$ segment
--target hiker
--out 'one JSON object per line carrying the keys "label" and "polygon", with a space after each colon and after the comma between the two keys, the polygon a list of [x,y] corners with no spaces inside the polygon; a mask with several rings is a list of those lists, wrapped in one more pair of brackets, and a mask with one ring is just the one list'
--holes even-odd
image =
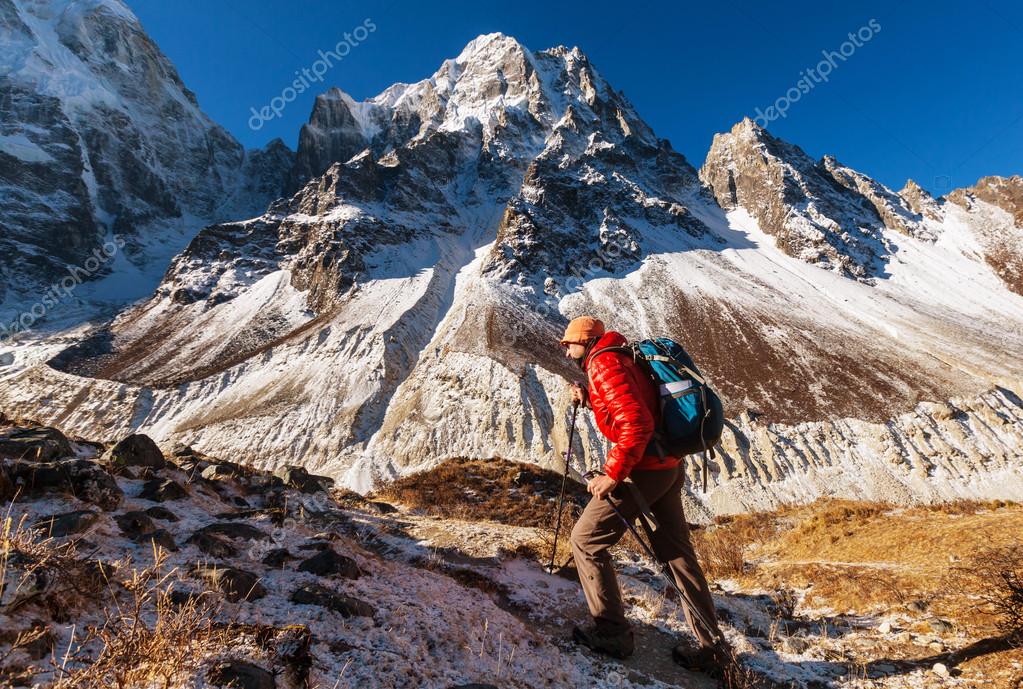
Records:
{"label": "hiker", "polygon": [[589,480],[586,488],[592,496],[572,532],[571,543],[574,559],[594,625],[573,630],[573,639],[587,648],[625,659],[634,652],[634,636],[626,617],[609,550],[623,537],[627,527],[608,501],[612,499],[621,516],[633,522],[642,510],[636,495],[624,482],[631,481],[660,525],[650,536],[656,557],[667,563],[677,583],[686,594],[682,609],[699,642],[699,648],[675,647],[673,654],[675,661],[689,669],[718,672],[731,653],[719,629],[709,588],[692,546],[681,500],[685,472],[679,458],[660,454],[653,439],[658,410],[658,392],[653,383],[626,352],[616,351],[599,352],[602,348],[625,345],[627,339],[615,331],[605,331],[604,323],[589,316],[571,320],[561,341],[566,353],[587,374],[588,388],[571,385],[572,399],[592,411],[598,428],[613,444],[601,473]]}

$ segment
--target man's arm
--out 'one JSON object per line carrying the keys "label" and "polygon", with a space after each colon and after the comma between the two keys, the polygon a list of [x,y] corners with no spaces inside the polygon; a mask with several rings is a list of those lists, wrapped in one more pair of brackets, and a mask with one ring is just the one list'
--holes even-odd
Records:
{"label": "man's arm", "polygon": [[620,355],[606,354],[590,363],[591,383],[605,405],[617,431],[618,439],[608,455],[604,468],[605,474],[616,481],[623,481],[643,456],[654,431],[655,422]]}

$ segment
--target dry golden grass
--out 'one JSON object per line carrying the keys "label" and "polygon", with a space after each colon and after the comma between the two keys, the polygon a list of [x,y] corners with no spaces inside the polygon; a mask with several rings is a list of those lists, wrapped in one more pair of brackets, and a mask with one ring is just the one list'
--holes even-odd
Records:
{"label": "dry golden grass", "polygon": [[693,543],[702,566],[708,577],[713,579],[741,577],[755,567],[752,553],[777,531],[776,515],[772,513],[752,513],[752,514],[718,517],[711,526],[693,528],[692,536]]}
{"label": "dry golden grass", "polygon": [[[539,529],[538,537],[517,545],[515,553],[544,564],[550,563],[557,520],[557,508],[563,475],[534,465],[498,459],[474,460],[457,458],[449,460],[430,470],[402,478],[384,487],[369,498],[402,504],[432,516],[472,521],[493,521],[509,525]],[[571,560],[570,534],[589,496],[584,485],[569,479],[566,486],[566,495],[557,543],[556,565],[563,565]],[[640,553],[643,547],[627,532],[617,547]]]}
{"label": "dry golden grass", "polygon": [[954,568],[951,579],[956,589],[977,601],[979,610],[993,619],[995,627],[1004,635],[1023,645],[1023,544],[1017,544],[1006,547],[995,547],[978,552],[970,563]]}
{"label": "dry golden grass", "polygon": [[[1023,604],[1023,506],[999,501],[962,501],[939,505],[903,508],[882,504],[827,499],[810,505],[786,507],[772,512],[718,520],[714,526],[698,530],[693,539],[711,578],[733,577],[746,587],[777,591],[792,588],[805,592],[803,606],[860,614],[885,614],[897,610],[917,620],[908,629],[926,636],[932,632],[927,621],[935,617],[950,621],[955,629],[974,639],[998,638],[1019,626],[1017,614]],[[1011,664],[1020,661],[1023,651],[1016,649],[986,653],[958,664],[965,677],[998,678],[994,686],[1015,686],[1023,674]],[[907,646],[900,651],[914,657],[914,651]]]}
{"label": "dry golden grass", "polygon": [[57,622],[69,620],[71,614],[93,600],[103,585],[103,567],[100,563],[79,557],[75,541],[60,543],[54,539],[43,537],[42,532],[28,527],[26,517],[14,520],[9,509],[0,526],[0,599],[5,613],[12,614],[29,605],[39,605]]}
{"label": "dry golden grass", "polygon": [[[433,516],[480,521],[491,520],[511,525],[543,528],[553,523],[562,479],[560,474],[534,465],[498,459],[476,460],[455,458],[427,471],[401,478],[385,487],[372,498],[402,504]],[[569,479],[566,501],[587,497],[583,487]]]}
{"label": "dry golden grass", "polygon": [[829,501],[802,508],[794,508],[779,515],[796,525],[784,531],[765,548],[763,554],[790,561],[797,560],[869,563],[878,562],[914,568],[919,573],[947,572],[950,561],[960,560],[982,549],[1010,545],[1018,541],[1023,525],[1023,509],[1016,505],[994,508],[982,505],[969,509],[919,507],[897,509],[889,506],[841,501]]}
{"label": "dry golden grass", "polygon": [[86,627],[81,637],[74,640],[61,664],[54,689],[109,689],[139,686],[166,688],[192,679],[204,658],[224,648],[230,640],[228,630],[214,622],[215,608],[197,596],[176,604],[172,598],[176,572],[166,568],[167,553],[154,546],[154,565],[140,569],[133,569],[121,580],[108,582],[108,600],[102,611],[102,623]]}
{"label": "dry golden grass", "polygon": [[[170,597],[176,580],[174,571],[164,572],[167,553],[154,546],[154,565],[140,569],[129,568],[127,561],[103,565],[80,555],[73,540],[62,543],[26,526],[26,518],[15,521],[8,512],[0,529],[0,601],[6,614],[25,621],[26,627],[7,629],[0,636],[0,684],[31,678],[45,669],[32,665],[20,651],[47,636],[53,641],[50,630],[40,620],[49,619],[59,623],[76,621],[70,645],[54,650],[50,661],[56,689],[101,689],[140,686],[166,687],[187,678],[204,656],[223,648],[226,636],[212,624],[214,610],[193,598],[177,606]],[[98,624],[81,625],[83,616],[101,620]]]}
{"label": "dry golden grass", "polygon": [[980,590],[962,585],[961,577],[954,576],[958,569],[971,567],[981,553],[993,548],[1005,548],[1019,543],[1023,532],[1023,510],[1020,506],[965,502],[937,507],[896,508],[858,503],[827,503],[793,510],[784,518],[795,524],[761,547],[759,554],[773,576],[793,577],[813,586],[807,597],[810,604],[863,612],[905,605],[911,601],[923,601],[932,613],[949,617],[957,623],[985,634],[991,631],[993,616],[970,599]]}

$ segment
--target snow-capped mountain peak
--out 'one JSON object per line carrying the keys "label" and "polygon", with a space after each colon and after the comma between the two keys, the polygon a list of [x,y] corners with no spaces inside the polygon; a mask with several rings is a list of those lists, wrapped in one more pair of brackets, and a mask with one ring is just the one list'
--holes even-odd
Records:
{"label": "snow-capped mountain peak", "polygon": [[[46,1],[0,0],[0,16],[6,28],[0,51],[0,95],[7,106],[0,125],[0,216],[2,253],[0,291],[5,326],[52,281],[64,278],[67,266],[83,267],[95,250],[116,234],[125,243],[117,264],[136,271],[132,283],[118,286],[122,301],[148,293],[171,258],[201,226],[208,222],[257,214],[279,193],[292,156],[278,141],[263,151],[248,151],[203,112],[171,63],[147,35],[131,11],[119,0]],[[109,265],[90,273],[92,278],[112,272]]]}
{"label": "snow-capped mountain peak", "polygon": [[[996,251],[1019,231],[1013,212],[1016,182],[989,182],[936,201],[913,184],[896,193],[830,156],[817,160],[746,119],[716,137],[700,172],[653,131],[578,49],[530,50],[505,35],[491,34],[476,39],[423,80],[395,85],[362,102],[335,88],[317,97],[289,173],[290,195],[274,202],[262,216],[208,225],[175,258],[153,295],[45,364],[28,357],[7,370],[0,406],[41,419],[58,408],[65,428],[100,425],[114,435],[135,429],[264,466],[296,462],[360,488],[457,456],[525,458],[554,464],[565,447],[565,381],[580,378],[555,344],[567,318],[589,312],[632,338],[666,335],[681,340],[725,399],[730,423],[705,509],[725,512],[832,493],[891,500],[1013,493],[1021,483],[1009,480],[1023,440],[1021,339],[1023,301],[1011,291],[1014,255]],[[581,423],[579,456],[595,466],[606,448],[588,417]]]}

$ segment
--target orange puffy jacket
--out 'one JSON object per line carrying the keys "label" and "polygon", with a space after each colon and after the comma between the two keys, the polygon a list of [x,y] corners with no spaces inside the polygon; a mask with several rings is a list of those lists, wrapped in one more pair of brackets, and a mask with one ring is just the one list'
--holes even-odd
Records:
{"label": "orange puffy jacket", "polygon": [[659,401],[656,386],[628,354],[620,352],[606,352],[593,356],[601,348],[627,345],[627,339],[618,332],[608,331],[599,339],[586,356],[584,367],[588,376],[588,401],[593,410],[598,430],[614,444],[604,466],[605,474],[617,481],[623,481],[633,469],[654,470],[675,468],[679,460],[675,457],[660,457],[651,441],[659,413]]}

